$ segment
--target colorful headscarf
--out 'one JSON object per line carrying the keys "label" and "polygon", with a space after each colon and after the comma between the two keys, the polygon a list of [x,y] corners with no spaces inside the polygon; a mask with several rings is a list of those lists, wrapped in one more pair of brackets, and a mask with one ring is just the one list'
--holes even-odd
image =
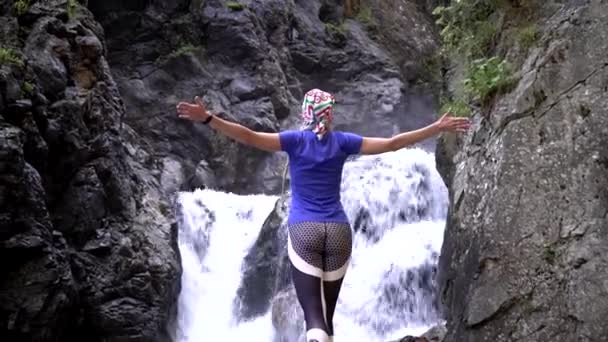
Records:
{"label": "colorful headscarf", "polygon": [[333,106],[335,103],[335,97],[331,94],[318,89],[312,89],[305,94],[302,106],[303,129],[311,130],[316,134],[318,139],[321,140],[327,131],[332,119],[332,114]]}

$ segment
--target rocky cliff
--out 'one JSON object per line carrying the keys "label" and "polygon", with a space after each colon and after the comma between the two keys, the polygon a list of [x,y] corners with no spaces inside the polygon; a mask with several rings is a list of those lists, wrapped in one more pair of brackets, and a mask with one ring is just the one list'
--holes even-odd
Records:
{"label": "rocky cliff", "polygon": [[[475,129],[461,140],[446,136],[439,145],[437,159],[450,190],[451,205],[439,269],[439,277],[448,330],[446,341],[608,341],[608,329],[604,323],[608,314],[608,219],[608,66],[608,4],[604,1],[573,1],[517,2],[513,1],[492,10],[480,23],[488,18],[498,30],[491,36],[490,53],[510,63],[513,75],[508,85],[479,97],[473,117]],[[486,85],[507,76],[498,65],[487,62],[485,70],[473,69],[464,88],[477,95],[485,94],[477,81],[488,75],[482,72],[494,70]],[[451,72],[452,91],[457,89],[469,71],[456,67]],[[461,59],[454,59],[452,65],[463,65]]]}
{"label": "rocky cliff", "polygon": [[126,111],[107,62],[102,28],[87,9],[72,1],[37,1],[22,8],[23,2],[0,2],[0,113],[0,255],[2,259],[0,289],[0,338],[4,341],[64,341],[68,339],[106,341],[160,341],[169,339],[173,331],[170,322],[175,315],[175,303],[179,290],[180,265],[170,196],[160,187],[161,163],[135,131],[121,121]]}
{"label": "rocky cliff", "polygon": [[184,183],[186,187],[210,187],[238,193],[279,193],[284,159],[235,143],[202,126],[176,120],[175,105],[178,100],[192,100],[195,95],[202,96],[212,111],[258,130],[273,132],[296,125],[302,96],[309,88],[318,87],[336,93],[338,103],[336,121],[337,128],[356,130],[363,134],[391,134],[398,130],[421,126],[432,118],[433,99],[420,84],[427,84],[424,61],[438,47],[430,16],[413,1],[398,1],[388,4],[379,0],[364,3],[357,18],[345,18],[338,1],[298,1],[286,0],[225,2],[217,0],[164,2],[160,1],[129,2],[89,0],[89,6],[105,29],[110,65],[126,106],[125,121],[145,138],[173,169],[177,184]]}

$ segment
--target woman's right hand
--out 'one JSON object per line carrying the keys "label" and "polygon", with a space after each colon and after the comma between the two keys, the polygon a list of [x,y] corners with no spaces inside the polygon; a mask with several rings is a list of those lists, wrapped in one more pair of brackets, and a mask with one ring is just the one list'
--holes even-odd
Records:
{"label": "woman's right hand", "polygon": [[196,96],[195,99],[195,103],[183,102],[178,103],[176,108],[178,113],[179,118],[187,119],[193,121],[205,121],[211,114],[207,112],[205,105],[200,97]]}

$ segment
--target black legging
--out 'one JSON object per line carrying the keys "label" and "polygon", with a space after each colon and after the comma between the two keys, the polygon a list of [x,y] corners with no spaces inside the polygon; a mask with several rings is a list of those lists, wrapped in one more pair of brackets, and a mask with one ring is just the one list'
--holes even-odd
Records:
{"label": "black legging", "polygon": [[334,336],[333,323],[333,317],[342,283],[344,278],[334,281],[323,281],[323,291],[326,308],[325,313],[327,322],[325,322],[321,298],[321,293],[320,278],[302,273],[292,265],[292,277],[296,290],[298,300],[304,311],[307,331],[315,328],[322,329],[330,336]]}
{"label": "black legging", "polygon": [[342,283],[350,259],[352,248],[352,234],[350,226],[344,223],[333,223],[303,222],[289,226],[289,256],[292,266],[292,277],[299,302],[305,314],[307,337],[308,341],[328,342],[330,337],[334,335],[333,322],[333,317]]}

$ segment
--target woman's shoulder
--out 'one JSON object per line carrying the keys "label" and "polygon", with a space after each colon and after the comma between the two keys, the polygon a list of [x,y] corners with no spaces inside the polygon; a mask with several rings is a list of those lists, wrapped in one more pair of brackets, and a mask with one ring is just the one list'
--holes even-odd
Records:
{"label": "woman's shoulder", "polygon": [[300,130],[292,129],[287,129],[285,130],[281,130],[279,133],[280,136],[292,138],[298,138],[302,137],[302,133],[304,133]]}
{"label": "woman's shoulder", "polygon": [[336,138],[341,140],[348,139],[360,139],[361,137],[359,134],[348,131],[336,130],[334,131],[332,131],[332,132]]}
{"label": "woman's shoulder", "polygon": [[362,143],[363,137],[358,134],[350,132],[344,131],[334,131],[335,139],[342,150],[347,154],[355,154],[359,152]]}

